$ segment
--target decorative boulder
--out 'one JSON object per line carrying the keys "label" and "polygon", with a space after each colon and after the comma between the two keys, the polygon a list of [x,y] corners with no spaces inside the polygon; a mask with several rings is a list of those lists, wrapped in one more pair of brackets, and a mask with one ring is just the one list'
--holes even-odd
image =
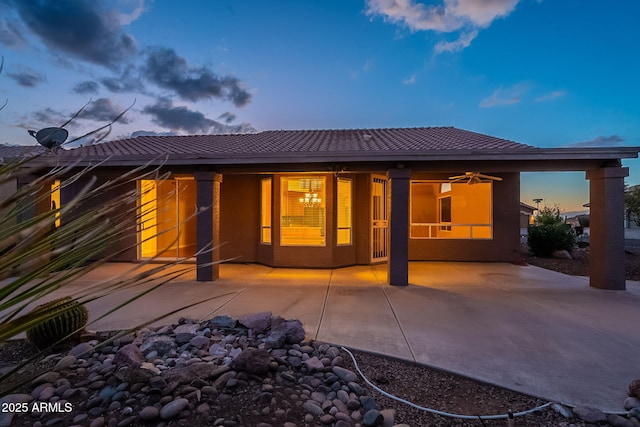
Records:
{"label": "decorative boulder", "polygon": [[243,371],[250,374],[263,375],[267,373],[269,369],[269,365],[271,361],[271,355],[265,350],[258,349],[251,347],[249,347],[240,354],[231,364],[231,368],[238,371]]}
{"label": "decorative boulder", "polygon": [[238,319],[238,322],[248,328],[253,330],[258,333],[263,333],[268,330],[271,326],[272,312],[262,312],[260,313],[250,314],[243,316]]}

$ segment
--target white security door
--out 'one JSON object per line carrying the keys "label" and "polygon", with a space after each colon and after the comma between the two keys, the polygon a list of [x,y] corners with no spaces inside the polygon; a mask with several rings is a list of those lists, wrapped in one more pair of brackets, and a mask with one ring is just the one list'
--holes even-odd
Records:
{"label": "white security door", "polygon": [[371,205],[371,262],[377,262],[386,261],[388,257],[388,240],[389,236],[388,223],[388,189],[386,177],[380,176],[372,176]]}

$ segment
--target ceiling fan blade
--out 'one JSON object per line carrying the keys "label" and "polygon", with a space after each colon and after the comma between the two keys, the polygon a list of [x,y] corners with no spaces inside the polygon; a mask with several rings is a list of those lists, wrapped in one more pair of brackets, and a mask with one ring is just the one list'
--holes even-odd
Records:
{"label": "ceiling fan blade", "polygon": [[496,181],[502,181],[502,178],[500,177],[488,175],[482,174],[479,173],[478,175],[477,173],[477,177],[486,179]]}

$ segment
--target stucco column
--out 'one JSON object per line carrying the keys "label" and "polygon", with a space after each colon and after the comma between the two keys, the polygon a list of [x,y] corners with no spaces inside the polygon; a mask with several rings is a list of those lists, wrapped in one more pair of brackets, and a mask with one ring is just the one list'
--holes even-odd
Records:
{"label": "stucco column", "polygon": [[219,279],[219,264],[212,264],[219,260],[220,212],[220,185],[222,181],[222,175],[212,172],[201,172],[199,171],[194,173],[197,189],[196,202],[198,211],[196,219],[197,233],[197,253],[196,257],[197,273],[196,277],[197,281],[213,281]]}
{"label": "stucco column", "polygon": [[389,243],[388,266],[388,284],[398,286],[404,286],[408,285],[408,255],[409,233],[409,200],[411,169],[390,169],[387,174],[390,186],[389,217]]}
{"label": "stucco column", "polygon": [[595,288],[613,290],[626,290],[625,273],[624,228],[624,178],[628,176],[629,170],[625,167],[606,167],[598,169],[587,171],[586,176],[590,181],[590,286]]}

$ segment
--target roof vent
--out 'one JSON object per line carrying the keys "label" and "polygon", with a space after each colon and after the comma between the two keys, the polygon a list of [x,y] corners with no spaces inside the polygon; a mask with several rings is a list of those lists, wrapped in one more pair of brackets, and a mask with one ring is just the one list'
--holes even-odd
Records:
{"label": "roof vent", "polygon": [[374,137],[370,134],[363,134],[362,136],[364,141],[369,141]]}

